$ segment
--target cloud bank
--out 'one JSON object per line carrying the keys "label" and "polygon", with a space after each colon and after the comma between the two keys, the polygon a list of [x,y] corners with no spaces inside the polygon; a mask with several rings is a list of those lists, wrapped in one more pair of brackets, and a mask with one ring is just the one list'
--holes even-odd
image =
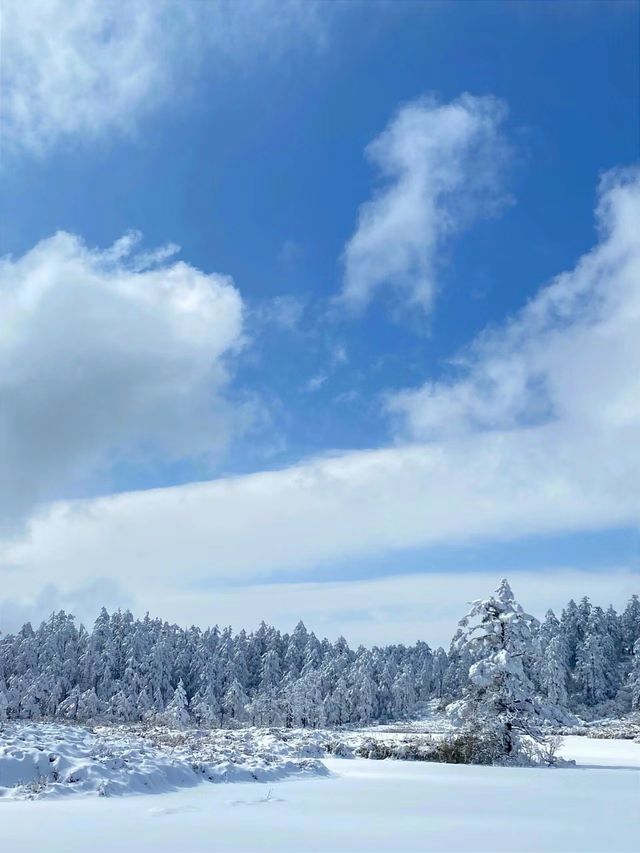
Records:
{"label": "cloud bank", "polygon": [[437,259],[444,242],[479,217],[494,214],[505,202],[502,187],[504,169],[509,159],[509,150],[501,131],[506,112],[505,104],[493,97],[476,97],[466,94],[448,104],[439,104],[434,98],[424,97],[404,105],[382,133],[365,150],[382,183],[371,200],[361,206],[356,230],[344,249],[344,283],[341,299],[353,308],[363,308],[381,288],[390,288],[402,299],[429,312],[437,289]]}
{"label": "cloud bank", "polygon": [[[435,572],[412,574],[373,579],[320,582],[257,584],[239,587],[217,587],[214,592],[179,589],[170,597],[159,595],[151,588],[134,600],[109,582],[100,582],[63,593],[54,586],[47,586],[33,602],[0,601],[0,630],[13,632],[28,620],[36,624],[55,609],[64,608],[86,625],[92,624],[103,604],[110,610],[129,607],[140,618],[147,612],[183,626],[231,625],[235,630],[256,628],[262,620],[290,632],[300,619],[319,636],[334,640],[342,634],[352,646],[392,643],[412,644],[419,640],[447,648],[459,619],[466,613],[468,601],[486,596],[499,583],[499,576],[489,571]],[[544,572],[522,570],[509,575],[517,599],[534,615],[541,618],[550,606],[559,614],[570,598],[585,594],[605,608],[610,602],[619,611],[638,588],[638,573],[612,565],[599,572],[578,571],[562,566],[555,566]]]}
{"label": "cloud bank", "polygon": [[242,300],[229,278],[205,274],[183,262],[170,262],[175,246],[148,253],[135,253],[136,235],[129,234],[105,251],[89,249],[78,236],[62,232],[40,242],[22,257],[0,260],[0,443],[3,461],[0,482],[0,523],[6,527],[29,513],[39,501],[53,498],[74,479],[130,453],[149,458],[160,452],[172,458],[215,452],[225,440],[233,419],[223,395],[228,376],[226,358],[242,341]]}

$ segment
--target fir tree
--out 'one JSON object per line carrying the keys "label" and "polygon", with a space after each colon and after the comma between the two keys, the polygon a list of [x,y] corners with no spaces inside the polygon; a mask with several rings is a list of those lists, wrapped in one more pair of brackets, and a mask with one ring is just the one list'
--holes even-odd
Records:
{"label": "fir tree", "polygon": [[629,677],[629,684],[631,696],[631,706],[633,710],[640,711],[640,637],[634,644],[633,649],[632,664]]}
{"label": "fir tree", "polygon": [[457,642],[458,651],[468,649],[475,662],[469,669],[470,684],[466,691],[467,708],[471,716],[485,726],[495,727],[499,730],[506,756],[511,756],[516,746],[515,734],[521,730],[533,734],[535,729],[532,719],[535,711],[534,687],[527,673],[527,664],[533,652],[533,640],[532,629],[537,620],[527,614],[515,600],[508,582],[503,578],[494,596],[473,602],[472,608],[460,623],[462,632]]}
{"label": "fir tree", "polygon": [[163,715],[164,720],[170,725],[181,727],[187,726],[190,721],[190,717],[188,707],[187,695],[181,678],[174,692],[172,698]]}

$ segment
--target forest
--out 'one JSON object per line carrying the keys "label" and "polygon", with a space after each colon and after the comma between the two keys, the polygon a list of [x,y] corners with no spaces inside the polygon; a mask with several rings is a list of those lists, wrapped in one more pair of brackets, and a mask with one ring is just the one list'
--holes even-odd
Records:
{"label": "forest", "polygon": [[231,628],[183,628],[156,618],[135,619],[130,611],[100,612],[90,632],[62,610],[34,629],[28,622],[17,633],[0,635],[0,720],[98,720],[127,723],[146,721],[217,727],[249,725],[319,728],[412,718],[428,701],[437,699],[443,708],[474,696],[476,704],[488,694],[501,693],[522,710],[523,701],[536,716],[559,724],[576,714],[584,719],[619,716],[640,708],[640,599],[634,594],[622,612],[592,604],[588,598],[569,602],[558,617],[551,609],[541,622],[525,613],[505,580],[493,596],[475,603],[461,622],[448,650],[419,641],[413,646],[397,645],[351,649],[342,636],[333,642],[317,637],[300,621],[290,635],[263,623],[256,630],[233,632]]}

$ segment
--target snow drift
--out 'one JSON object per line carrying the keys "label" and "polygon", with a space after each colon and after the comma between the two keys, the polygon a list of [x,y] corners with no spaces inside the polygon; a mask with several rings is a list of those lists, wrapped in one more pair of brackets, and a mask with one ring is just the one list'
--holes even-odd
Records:
{"label": "snow drift", "polygon": [[195,785],[201,782],[273,781],[297,774],[327,775],[326,768],[318,759],[298,756],[294,745],[281,741],[264,732],[245,730],[237,732],[173,731],[158,727],[139,734],[126,727],[99,727],[93,730],[84,727],[55,724],[15,724],[4,725],[0,733],[0,798],[25,799],[48,798],[71,794],[115,795],[164,792]]}

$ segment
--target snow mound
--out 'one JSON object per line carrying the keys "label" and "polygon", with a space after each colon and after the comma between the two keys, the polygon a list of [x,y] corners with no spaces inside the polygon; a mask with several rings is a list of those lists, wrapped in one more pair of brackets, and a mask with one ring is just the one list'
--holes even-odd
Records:
{"label": "snow mound", "polygon": [[70,794],[89,794],[105,796],[163,792],[195,785],[202,781],[219,782],[251,781],[270,782],[296,774],[327,775],[326,767],[318,760],[297,755],[294,747],[261,732],[196,731],[182,732],[159,728],[137,732],[128,727],[99,727],[95,729],[57,724],[27,724],[13,723],[0,728],[0,798],[24,799],[47,798]]}

